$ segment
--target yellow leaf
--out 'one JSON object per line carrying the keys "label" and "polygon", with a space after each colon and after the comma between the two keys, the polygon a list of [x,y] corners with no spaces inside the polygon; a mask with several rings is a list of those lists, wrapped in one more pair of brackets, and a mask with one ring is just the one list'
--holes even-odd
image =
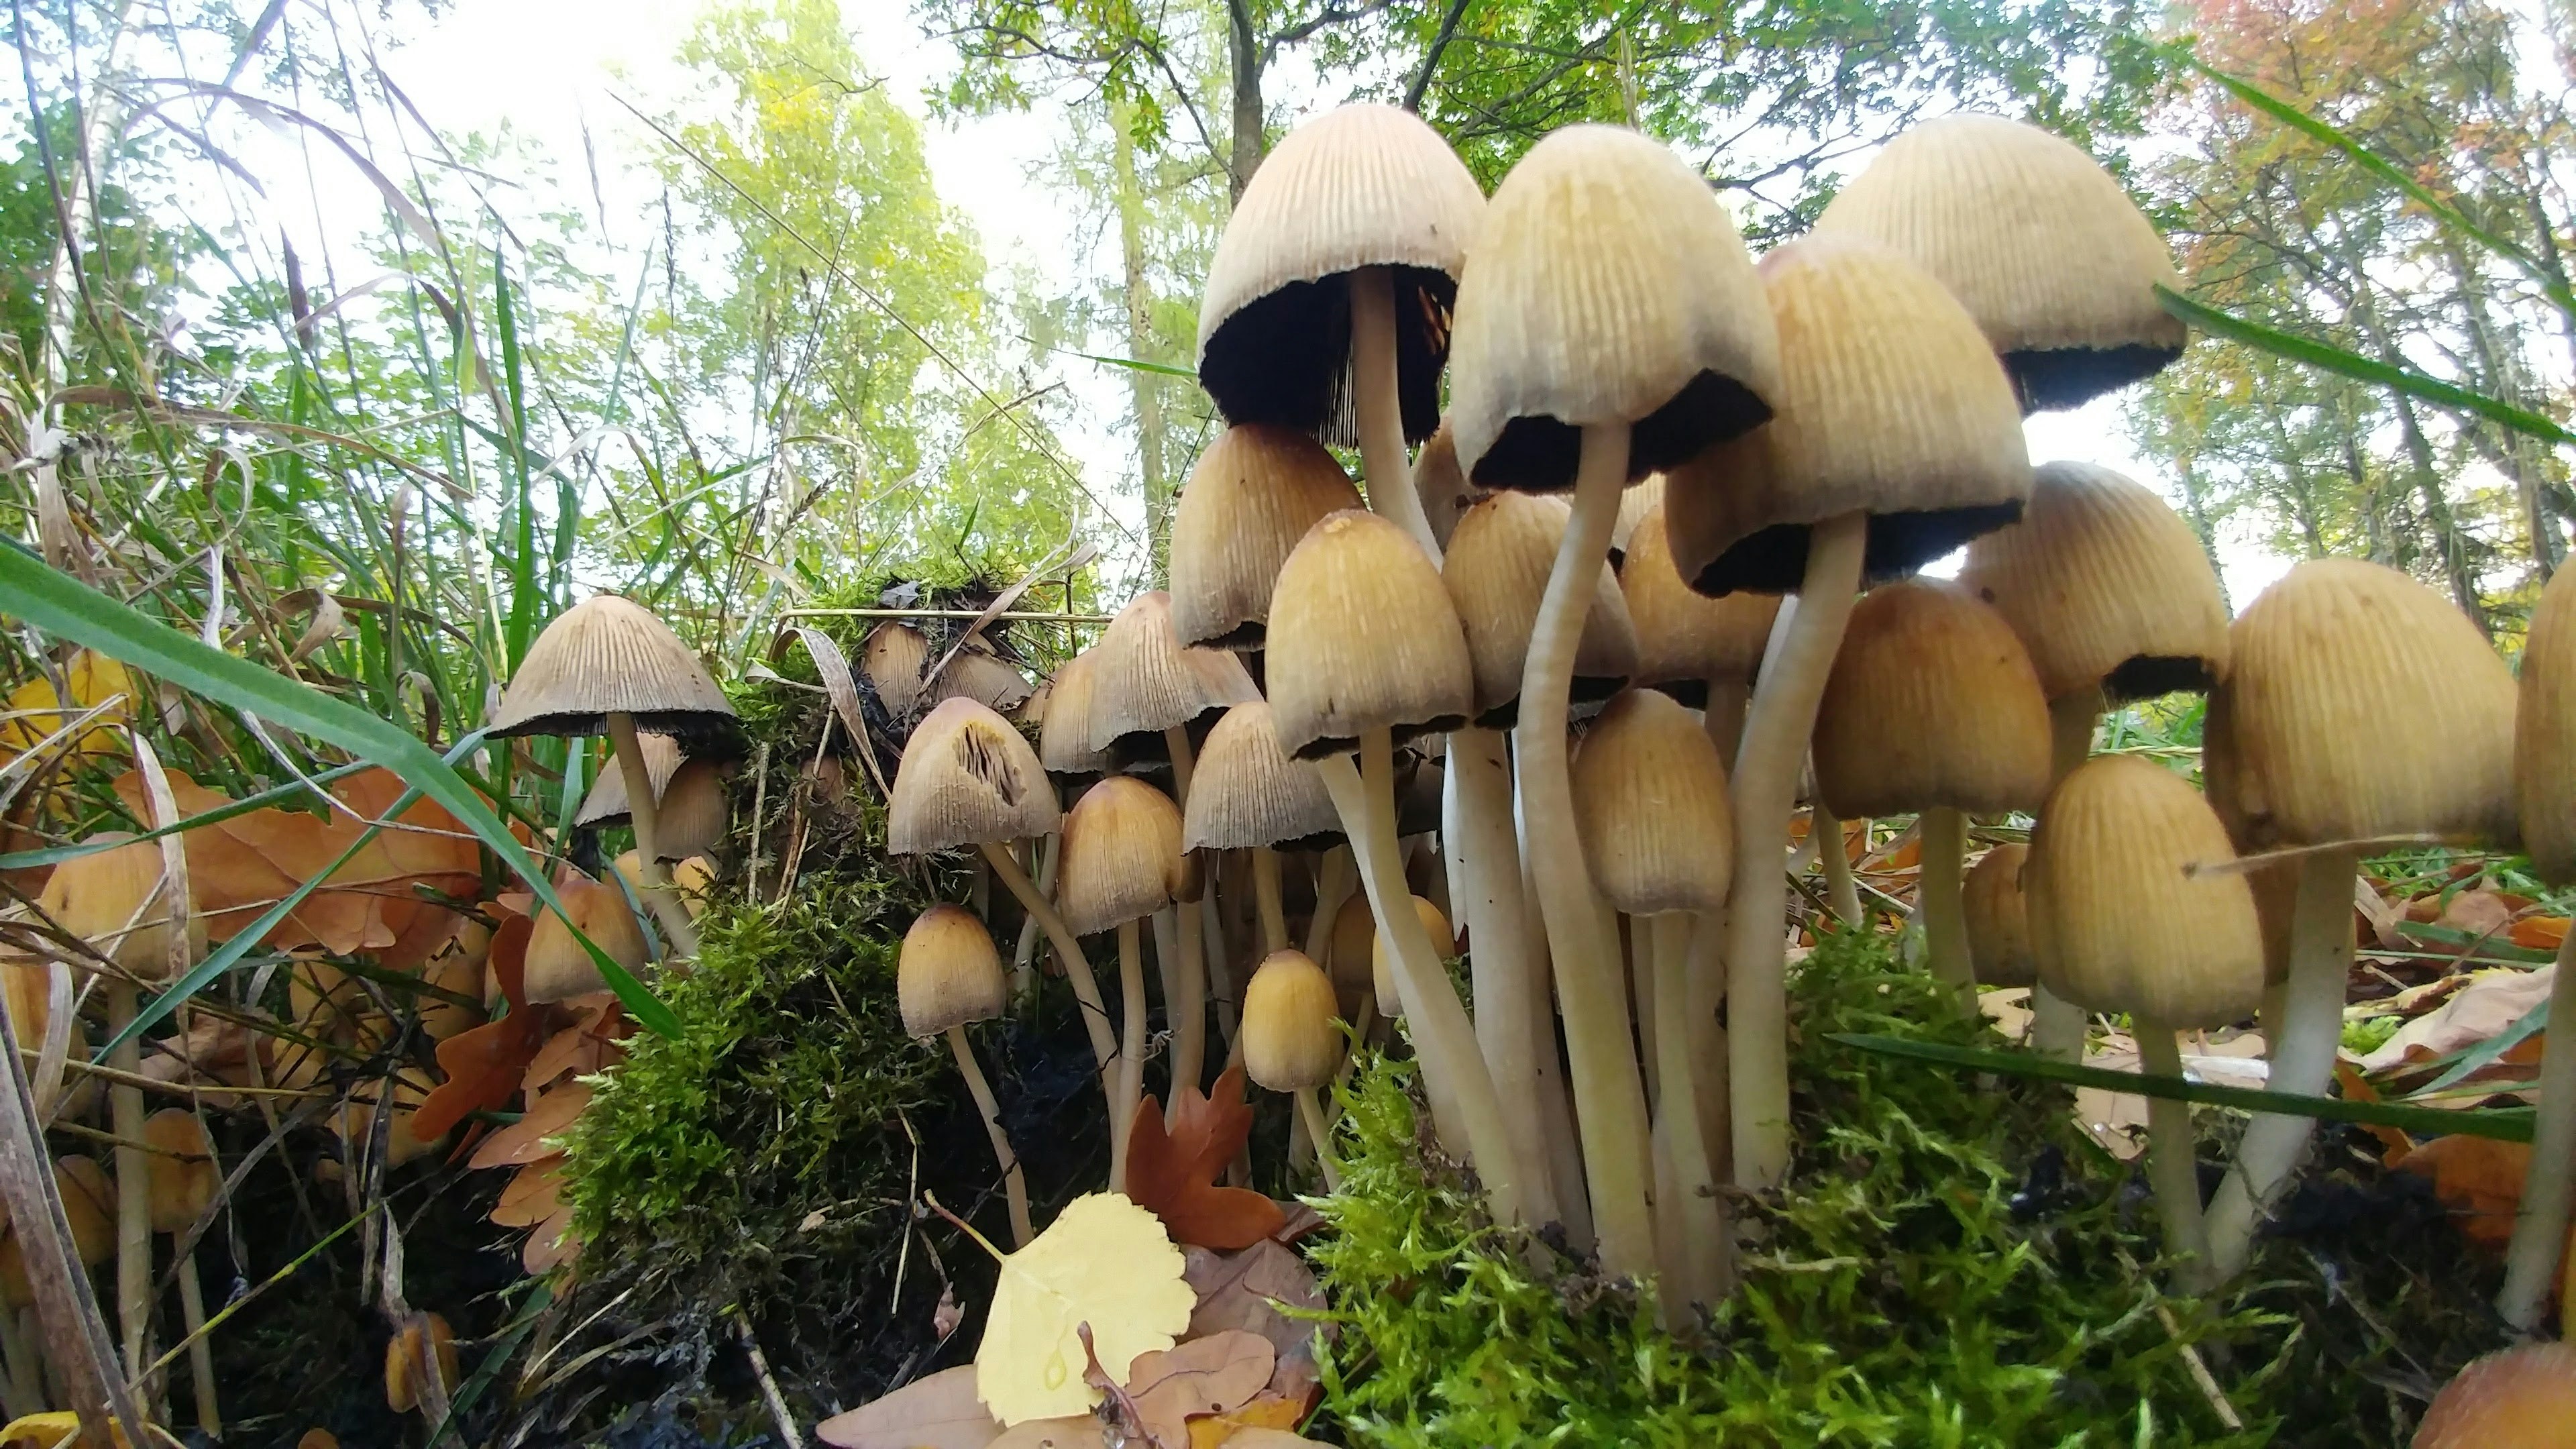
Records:
{"label": "yellow leaf", "polygon": [[[77,1443],[80,1430],[78,1415],[69,1411],[53,1411],[23,1416],[0,1427],[0,1449],[57,1449]],[[114,1443],[121,1448],[128,1443],[121,1427],[111,1424],[110,1429]],[[147,1424],[147,1437],[167,1438],[166,1432]]]}
{"label": "yellow leaf", "polygon": [[985,1332],[976,1357],[978,1398],[1002,1425],[1085,1413],[1099,1396],[1085,1378],[1088,1361],[1077,1329],[1088,1323],[1103,1372],[1123,1378],[1136,1355],[1170,1349],[1189,1323],[1196,1296],[1183,1279],[1185,1260],[1158,1218],[1120,1194],[1089,1194],[1074,1200],[1031,1244],[1003,1258]]}
{"label": "yellow leaf", "polygon": [[[116,661],[82,649],[63,670],[73,716],[118,695],[123,698],[70,743],[74,754],[100,754],[116,749],[118,742],[112,728],[133,717],[133,682],[124,667]],[[68,721],[62,703],[49,679],[40,675],[10,693],[4,705],[10,717],[0,720],[0,759],[12,758],[34,747]]]}

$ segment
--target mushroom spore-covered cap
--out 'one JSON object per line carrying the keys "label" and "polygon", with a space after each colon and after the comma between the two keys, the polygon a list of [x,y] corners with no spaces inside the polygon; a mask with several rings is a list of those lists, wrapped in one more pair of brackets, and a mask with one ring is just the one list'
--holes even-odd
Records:
{"label": "mushroom spore-covered cap", "polygon": [[1244,991],[1241,1024],[1245,1069],[1254,1082],[1272,1091],[1289,1092],[1320,1087],[1332,1080],[1344,1054],[1345,1042],[1336,1017],[1336,996],[1330,976],[1303,952],[1285,949],[1271,953],[1259,965]]}
{"label": "mushroom spore-covered cap", "polygon": [[2047,703],[2023,644],[1998,612],[1954,584],[1936,579],[1906,579],[1882,585],[1855,604],[1822,697],[1811,743],[1820,797],[1833,813],[1849,820],[1947,807],[1976,815],[2035,809],[2049,786],[2052,734]]}
{"label": "mushroom spore-covered cap", "polygon": [[1819,233],[1861,235],[1900,251],[1932,273],[1966,306],[2008,368],[2025,411],[2070,407],[2157,371],[2179,356],[2188,339],[2184,324],[2160,306],[2154,287],[2181,288],[2167,245],[2118,181],[2074,144],[2029,124],[1991,115],[1959,114],[1926,121],[1892,141],[1829,205],[1816,223]]}
{"label": "mushroom spore-covered cap", "polygon": [[2228,611],[2214,566],[2191,526],[2153,491],[2113,470],[2089,463],[2061,461],[2038,465],[2022,521],[1972,541],[1957,580],[2003,613],[2023,639],[2051,700],[2098,685],[2112,704],[2183,690],[2207,692],[2226,674]]}
{"label": "mushroom spore-covered cap", "polygon": [[[1477,723],[1486,727],[1507,727],[1515,721],[1528,648],[1561,540],[1571,520],[1571,507],[1563,499],[1504,490],[1488,495],[1467,510],[1454,531],[1440,573],[1465,635],[1474,675]],[[1570,697],[1575,704],[1597,701],[1617,692],[1636,668],[1637,642],[1616,578],[1605,561],[1600,567],[1576,651]]]}
{"label": "mushroom spore-covered cap", "polygon": [[1361,506],[1360,496],[1339,463],[1313,438],[1281,426],[1250,424],[1225,430],[1201,455],[1177,501],[1170,535],[1170,610],[1173,633],[1182,645],[1248,650],[1262,647],[1275,577],[1287,554],[1313,524],[1331,512]]}
{"label": "mushroom spore-covered cap", "polygon": [[1975,980],[1982,987],[2028,987],[2036,981],[2036,959],[2030,939],[2022,872],[2030,848],[2022,843],[2007,843],[1993,847],[1966,874],[1962,888],[1963,913]]}
{"label": "mushroom spore-covered cap", "polygon": [[1594,882],[1614,908],[1633,915],[1722,909],[1727,896],[1733,864],[1733,829],[1725,767],[1714,744],[1694,713],[1661,692],[1632,688],[1611,700],[1581,739],[1571,762],[1571,784],[1578,835]]}
{"label": "mushroom spore-covered cap", "polygon": [[724,741],[736,734],[736,712],[698,659],[660,618],[640,604],[618,595],[600,594],[575,605],[547,626],[513,674],[490,724],[494,735],[585,735],[598,733],[610,713],[631,714],[639,730],[692,740]]}
{"label": "mushroom spore-covered cap", "polygon": [[1776,320],[1781,378],[1769,424],[1669,471],[1665,493],[1665,527],[1678,572],[1702,593],[1793,592],[1803,577],[1810,526],[1855,511],[1869,514],[1864,573],[1872,581],[1907,573],[2018,517],[2032,482],[2021,421],[2006,374],[1970,316],[1926,271],[1891,251],[1858,238],[1810,234],[1766,252],[1758,269]]}
{"label": "mushroom spore-covered cap", "polygon": [[2411,1449],[2563,1449],[2576,1419],[2576,1346],[2560,1340],[2528,1343],[2470,1361],[2435,1397],[2417,1426]]}
{"label": "mushroom spore-covered cap", "polygon": [[1055,831],[1061,818],[1054,790],[1027,741],[1007,720],[977,701],[958,696],[944,701],[923,718],[905,745],[888,808],[888,850],[907,855],[1035,837]]}
{"label": "mushroom spore-covered cap", "polygon": [[1334,444],[1354,446],[1347,274],[1363,267],[1387,267],[1394,282],[1398,394],[1405,437],[1418,442],[1435,427],[1457,277],[1486,205],[1477,184],[1444,139],[1415,114],[1386,104],[1341,105],[1294,129],[1271,149],[1236,203],[1208,269],[1199,318],[1198,378],[1229,423],[1274,422]]}
{"label": "mushroom spore-covered cap", "polygon": [[1781,605],[1780,596],[1743,592],[1713,598],[1691,589],[1676,571],[1666,535],[1663,505],[1658,502],[1639,517],[1619,568],[1619,582],[1636,638],[1638,660],[1634,683],[1659,687],[1694,708],[1706,702],[1706,680],[1753,680]]}
{"label": "mushroom spore-covered cap", "polygon": [[1109,767],[1107,752],[1089,738],[1095,647],[1075,654],[1059,665],[1049,680],[1047,704],[1039,724],[1039,752],[1044,768],[1051,773],[1079,775],[1101,772]]}
{"label": "mushroom spore-covered cap", "polygon": [[1224,649],[1183,647],[1174,631],[1171,596],[1161,590],[1140,595],[1121,608],[1090,653],[1090,721],[1086,737],[1095,746],[1110,748],[1129,736],[1160,733],[1260,695],[1239,657]]}
{"label": "mushroom spore-covered cap", "polygon": [[1135,776],[1112,775],[1090,788],[1064,817],[1059,861],[1058,904],[1067,927],[1077,935],[1093,935],[1155,912],[1183,894],[1188,866],[1181,847],[1182,822],[1179,807],[1164,793]]}
{"label": "mushroom spore-covered cap", "polygon": [[937,904],[920,913],[907,931],[899,950],[898,1003],[907,1034],[917,1038],[932,1037],[955,1027],[1000,1017],[1007,1005],[1007,984],[994,942],[984,923],[970,912],[953,904]]}
{"label": "mushroom spore-covered cap", "polygon": [[1267,702],[1255,701],[1234,706],[1217,722],[1200,749],[1184,814],[1183,847],[1188,850],[1249,848],[1267,846],[1301,850],[1340,838],[1342,826],[1317,767],[1290,757],[1279,743]]}
{"label": "mushroom spore-covered cap", "polygon": [[2516,720],[2514,768],[2518,815],[2524,843],[2536,870],[2554,884],[2576,879],[2576,569],[2561,569],[2545,588],[2532,616],[2522,659]]}
{"label": "mushroom spore-covered cap", "polygon": [[1550,491],[1572,486],[1585,426],[1630,424],[1629,478],[1664,469],[1761,423],[1776,405],[1779,359],[1771,313],[1736,228],[1704,178],[1669,149],[1625,128],[1577,124],[1549,133],[1523,156],[1499,185],[1460,279],[1448,422],[1465,476],[1484,486]]}
{"label": "mushroom spore-covered cap", "polygon": [[1316,523],[1283,565],[1274,595],[1264,670],[1281,747],[1300,759],[1349,752],[1367,729],[1388,728],[1398,739],[1422,732],[1444,732],[1468,720],[1474,702],[1473,668],[1460,622],[1435,564],[1397,524],[1366,511],[1344,510]]}

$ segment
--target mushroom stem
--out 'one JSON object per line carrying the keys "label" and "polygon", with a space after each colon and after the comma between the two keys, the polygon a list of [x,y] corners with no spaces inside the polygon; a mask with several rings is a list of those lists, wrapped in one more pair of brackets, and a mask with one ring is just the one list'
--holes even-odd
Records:
{"label": "mushroom stem", "polygon": [[[1034,959],[1036,945],[1043,932],[1036,913],[1025,911],[1013,958],[1013,999],[1023,1014],[1034,1006],[1038,988]],[[1037,843],[1035,884],[1041,894],[1051,895],[1060,852],[1060,834],[1049,834]]]}
{"label": "mushroom stem", "polygon": [[[2099,686],[2086,686],[2052,700],[2049,707],[2052,732],[2051,785],[2083,763],[2090,755],[2105,702]],[[2080,1065],[2086,1050],[2088,1015],[2079,1007],[2054,995],[2042,984],[2034,983],[2028,1000],[2033,1014],[2030,1043],[2039,1056]]]}
{"label": "mushroom stem", "polygon": [[627,791],[631,821],[636,839],[644,899],[676,957],[694,957],[700,948],[700,940],[695,924],[671,891],[669,872],[658,857],[658,805],[631,712],[611,711],[604,719]]}
{"label": "mushroom stem", "polygon": [[[2293,916],[2288,979],[2280,1035],[2273,1041],[2266,1089],[2289,1094],[2324,1095],[2332,1079],[2353,950],[2353,886],[2358,857],[2352,849],[2329,849],[2302,859]],[[2207,1211],[2212,1283],[2231,1280],[2249,1260],[2255,1229],[2290,1186],[2315,1124],[2305,1115],[2256,1115],[2246,1126],[2235,1160]]]}
{"label": "mushroom stem", "polygon": [[1112,1108],[1112,1159],[1109,1183],[1112,1192],[1124,1191],[1132,1125],[1142,1099],[1142,1059],[1145,1041],[1146,1008],[1139,919],[1130,919],[1117,927],[1122,1003],[1123,1029]]}
{"label": "mushroom stem", "polygon": [[1554,1192],[1569,1251],[1588,1256],[1595,1242],[1581,1153],[1559,1047],[1553,980],[1534,880],[1535,866],[1524,851],[1521,856],[1523,923],[1517,938],[1529,957],[1531,1053],[1535,1068],[1533,1109],[1542,1141],[1541,1159]]}
{"label": "mushroom stem", "polygon": [[1957,990],[1963,1010],[1976,1010],[1976,987],[1964,916],[1965,818],[1959,810],[1939,805],[1921,813],[1921,865],[1918,883],[1918,908],[1922,917],[1927,968],[1934,979]]}
{"label": "mushroom stem", "polygon": [[[1472,727],[1453,731],[1448,738],[1445,780],[1454,807],[1447,847],[1459,873],[1453,900],[1468,940],[1476,1039],[1497,1091],[1506,1101],[1533,1107],[1539,1083],[1540,1034],[1545,1033],[1545,1053],[1554,1056],[1553,1017],[1546,1006],[1523,889],[1506,740],[1500,731]],[[1514,1110],[1505,1119],[1525,1171],[1524,1202],[1534,1223],[1557,1222],[1564,1185],[1556,1183],[1539,1110]]]}
{"label": "mushroom stem", "polygon": [[1622,936],[1628,964],[1630,993],[1635,1017],[1646,1099],[1650,1114],[1657,1111],[1663,1087],[1662,1058],[1658,1048],[1657,974],[1659,941],[1650,918],[1631,915],[1622,920]]}
{"label": "mushroom stem", "polygon": [[1216,1023],[1228,1048],[1227,1056],[1230,1063],[1233,1057],[1232,1044],[1238,1035],[1240,997],[1229,962],[1230,957],[1216,910],[1210,909],[1202,912],[1205,961],[1206,999],[1215,1006]]}
{"label": "mushroom stem", "polygon": [[[2168,1255],[2180,1261],[2176,1281],[2188,1292],[2199,1292],[2212,1285],[2208,1278],[2210,1248],[2201,1197],[2189,1103],[2157,1096],[2149,1099],[2149,1176],[2163,1224]],[[2184,1074],[2174,1029],[2144,1017],[2133,1021],[2141,1066],[2150,1075],[2181,1080]]]}
{"label": "mushroom stem", "polygon": [[1737,841],[1726,942],[1729,1066],[1734,1182],[1753,1191],[1776,1186],[1787,1170],[1789,1156],[1785,973],[1786,835],[1800,768],[1823,689],[1859,587],[1867,528],[1866,514],[1854,512],[1815,524],[1810,530],[1806,566],[1793,614],[1766,660],[1753,697],[1733,784]]}
{"label": "mushroom stem", "polygon": [[1700,913],[1692,929],[1681,1002],[1692,1070],[1692,1084],[1705,1153],[1713,1169],[1722,1174],[1732,1163],[1732,1127],[1729,1084],[1730,1068],[1726,1033],[1717,1012],[1726,995],[1727,979],[1724,957],[1726,922],[1725,911]]}
{"label": "mushroom stem", "polygon": [[182,1258],[176,1270],[184,1327],[188,1337],[188,1354],[197,1424],[208,1437],[219,1440],[222,1432],[217,1384],[211,1357],[211,1341],[204,1335],[205,1313],[201,1284],[193,1249]]}
{"label": "mushroom stem", "polygon": [[[1688,1325],[1692,1304],[1718,1302],[1731,1290],[1732,1262],[1724,1208],[1699,1119],[1687,1031],[1669,1028],[1655,1038],[1664,1083],[1651,1132],[1655,1172],[1663,1323],[1674,1332]],[[1675,1002],[1686,999],[1694,917],[1683,912],[1633,918],[1632,928],[1649,939],[1650,979],[1656,1001]],[[1652,1011],[1642,998],[1641,1011]]]}
{"label": "mushroom stem", "polygon": [[1346,829],[1377,928],[1390,947],[1394,975],[1427,1085],[1443,1084],[1432,1098],[1438,1136],[1454,1152],[1464,1151],[1483,1180],[1494,1220],[1507,1224],[1523,1219],[1522,1184],[1528,1176],[1515,1159],[1499,1095],[1477,1049],[1472,1025],[1413,903],[1401,870],[1392,787],[1392,746],[1389,731],[1381,726],[1363,732],[1358,763],[1346,754],[1324,758],[1316,764]]}
{"label": "mushroom stem", "polygon": [[1323,1115],[1316,1088],[1302,1086],[1293,1092],[1298,1120],[1320,1168],[1328,1191],[1339,1192],[1341,1176],[1337,1161],[1330,1145],[1330,1127]]}
{"label": "mushroom stem", "polygon": [[1387,266],[1356,268],[1349,276],[1353,396],[1368,506],[1402,527],[1437,566],[1443,555],[1409,474],[1398,388],[1393,273]]}
{"label": "mushroom stem", "polygon": [[1117,1101],[1115,1087],[1116,1044],[1110,1030],[1107,1009],[1086,956],[1049,898],[1039,892],[1002,845],[989,843],[981,847],[994,872],[1045,933],[1075,994],[1101,1075],[1115,1129]]}
{"label": "mushroom stem", "polygon": [[1026,1247],[1034,1235],[1024,1174],[1018,1158],[999,1119],[998,1106],[988,1082],[972,1052],[962,1026],[952,1026],[944,1033],[961,1075],[987,1129],[998,1164],[1002,1171],[1015,1247]]}
{"label": "mushroom stem", "polygon": [[2537,1328],[2543,1304],[2557,1276],[2566,1241],[2576,1169],[2576,930],[2560,941],[2548,1010],[2550,1022],[2573,1025],[2545,1039],[2534,1141],[2516,1222],[2505,1260],[2505,1281],[2496,1303],[2500,1315],[2514,1328],[2527,1334]]}
{"label": "mushroom stem", "polygon": [[1201,901],[1182,901],[1177,904],[1179,954],[1176,997],[1167,995],[1165,1012],[1175,1028],[1170,1076],[1175,1109],[1183,1084],[1198,1090],[1204,1082],[1205,1028],[1208,966],[1206,908]]}
{"label": "mushroom stem", "polygon": [[1289,940],[1284,912],[1279,858],[1275,850],[1267,846],[1259,846],[1252,849],[1252,870],[1265,956],[1288,948]]}
{"label": "mushroom stem", "polygon": [[1838,922],[1847,929],[1859,927],[1864,921],[1855,877],[1849,858],[1844,823],[1829,810],[1819,805],[1812,814],[1810,832],[1817,844],[1827,887],[1829,905]]}
{"label": "mushroom stem", "polygon": [[[147,1140],[146,1108],[141,1088],[131,1083],[142,1080],[139,1036],[121,1043],[111,1055],[108,1065],[126,1077],[110,1086],[111,1125],[117,1141],[114,1152],[117,1204],[117,1302],[126,1377],[139,1386],[146,1355],[152,1297],[149,1155],[142,1144]],[[138,987],[121,974],[104,977],[110,1029],[121,1033],[138,1011]]]}
{"label": "mushroom stem", "polygon": [[1327,848],[1320,857],[1316,883],[1316,906],[1310,918],[1304,951],[1312,960],[1324,961],[1332,938],[1332,931],[1341,909],[1357,885],[1353,853],[1348,844],[1337,844]]}
{"label": "mushroom stem", "polygon": [[1743,733],[1750,690],[1748,682],[1740,677],[1706,679],[1706,703],[1703,722],[1705,731],[1730,771],[1735,767]]}

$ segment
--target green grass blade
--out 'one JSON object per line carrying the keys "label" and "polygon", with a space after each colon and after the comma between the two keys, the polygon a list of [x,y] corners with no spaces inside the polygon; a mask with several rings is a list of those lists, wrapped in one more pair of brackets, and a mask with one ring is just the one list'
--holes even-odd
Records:
{"label": "green grass blade", "polygon": [[1198,377],[1194,369],[1111,355],[1100,355],[1066,349],[1058,349],[1073,356],[1106,365],[1157,375],[1195,381]]}

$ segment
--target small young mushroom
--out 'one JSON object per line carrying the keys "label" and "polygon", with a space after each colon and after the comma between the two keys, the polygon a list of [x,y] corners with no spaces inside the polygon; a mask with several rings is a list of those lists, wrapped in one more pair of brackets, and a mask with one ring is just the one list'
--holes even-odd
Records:
{"label": "small young mushroom", "polygon": [[2037,980],[2037,967],[2029,936],[2027,901],[2021,878],[2029,847],[2016,842],[1994,846],[1967,873],[1962,890],[1962,906],[1969,952],[1979,985],[2002,988],[2031,987]]}
{"label": "small young mushroom", "polygon": [[898,1002],[907,1033],[919,1039],[943,1035],[982,1118],[1003,1175],[1015,1247],[1025,1247],[1034,1236],[1022,1165],[1002,1126],[995,1097],[972,1052],[963,1027],[1002,1016],[1007,1004],[1007,984],[992,937],[982,922],[961,907],[942,903],[920,913],[906,933],[899,953]]}
{"label": "small young mushroom", "polygon": [[452,1330],[442,1315],[433,1312],[415,1316],[388,1340],[385,1361],[385,1381],[388,1406],[396,1413],[425,1412],[434,1397],[423,1392],[435,1378],[435,1400],[444,1400],[459,1382],[460,1367]]}
{"label": "small young mushroom", "polygon": [[[2546,586],[2532,616],[2521,667],[2515,741],[2515,785],[2521,833],[2535,872],[2554,885],[2576,880],[2576,571],[2564,570]],[[2497,1301],[2500,1314],[2515,1328],[2528,1333],[2536,1326],[2563,1253],[2571,1202],[2576,1193],[2576,1027],[2546,1035],[2533,1148],[2506,1261],[2506,1281]],[[2576,932],[2570,932],[2558,950],[2549,1008],[2551,1021],[2576,1023]]]}
{"label": "small young mushroom", "polygon": [[[147,1159],[153,1232],[174,1237],[189,1230],[212,1203],[222,1178],[204,1122],[186,1109],[172,1107],[153,1113],[146,1121],[146,1140],[154,1150]],[[205,1322],[205,1311],[193,1248],[180,1257],[176,1270],[185,1330],[191,1337],[189,1356],[198,1425],[209,1437],[220,1437],[221,1423],[210,1345],[199,1333]]]}
{"label": "small young mushroom", "polygon": [[1659,500],[1639,518],[1619,568],[1619,580],[1637,640],[1638,666],[1632,682],[1661,689],[1687,706],[1704,709],[1705,726],[1722,759],[1731,769],[1743,730],[1746,704],[1782,602],[1778,596],[1743,591],[1713,598],[1691,589],[1676,571],[1665,529],[1663,504]]}
{"label": "small young mushroom", "polygon": [[1339,1168],[1330,1149],[1329,1126],[1322,1113],[1317,1090],[1332,1080],[1345,1051],[1332,982],[1322,968],[1302,952],[1285,949],[1271,952],[1257,968],[1246,988],[1242,1029],[1244,1069],[1252,1080],[1265,1088],[1290,1095],[1319,1160],[1329,1189],[1339,1190]]}
{"label": "small young mushroom", "polygon": [[2483,1356],[2467,1364],[2434,1398],[2418,1425],[2410,1449],[2564,1449],[2576,1417],[2576,1346],[2560,1340],[2529,1343]]}
{"label": "small young mushroom", "polygon": [[[1397,954],[1386,933],[1372,922],[1369,936],[1370,991],[1380,1013],[1391,1021],[1408,1015],[1396,964]],[[1444,960],[1456,954],[1456,939],[1448,919],[1435,903],[1418,894],[1409,897],[1414,916],[1437,955]]]}
{"label": "small young mushroom", "polygon": [[1139,922],[1174,902],[1185,885],[1186,861],[1180,846],[1181,814],[1168,796],[1134,776],[1108,776],[1086,793],[1064,817],[1058,900],[1065,926],[1075,936],[1117,931],[1123,1024],[1111,1121],[1112,1136],[1111,1191],[1123,1191],[1130,1129],[1141,1099],[1147,1016]]}
{"label": "small young mushroom", "polygon": [[643,969],[647,945],[632,908],[619,885],[591,878],[567,867],[556,891],[571,919],[546,910],[535,917],[524,957],[525,998],[532,1003],[556,1002],[606,989],[606,982],[593,958],[573,936],[576,929],[630,972]]}
{"label": "small young mushroom", "polygon": [[[578,829],[608,828],[631,823],[624,772],[612,761],[593,784],[576,813],[574,823]],[[661,734],[639,734],[638,743],[657,802],[665,794],[671,777],[685,761],[679,741]]]}
{"label": "small young mushroom", "polygon": [[1357,491],[1333,455],[1308,434],[1271,424],[1253,423],[1227,429],[1201,454],[1177,500],[1170,537],[1170,612],[1173,631],[1181,645],[1250,651],[1262,648],[1277,570],[1306,530],[1330,512],[1363,506]]}
{"label": "small young mushroom", "polygon": [[729,824],[723,765],[710,757],[687,760],[673,774],[659,797],[656,848],[665,867],[686,859],[713,853],[724,839]]}
{"label": "small young mushroom", "polygon": [[1341,825],[1321,778],[1312,765],[1291,759],[1279,745],[1268,703],[1255,701],[1232,706],[1210,731],[1200,751],[1190,796],[1184,805],[1183,849],[1190,851],[1244,849],[1251,851],[1257,909],[1267,953],[1288,947],[1278,851],[1318,848],[1342,840]]}

